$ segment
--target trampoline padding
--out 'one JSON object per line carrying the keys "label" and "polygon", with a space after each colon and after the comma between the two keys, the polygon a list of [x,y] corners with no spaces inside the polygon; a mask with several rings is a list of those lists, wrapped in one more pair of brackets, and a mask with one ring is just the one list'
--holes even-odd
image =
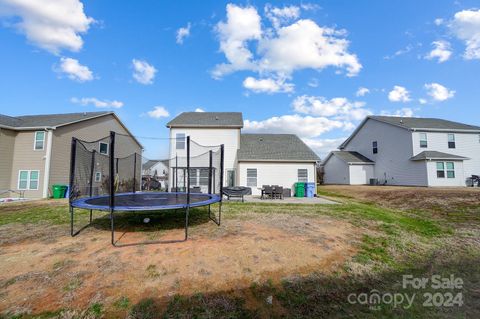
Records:
{"label": "trampoline padding", "polygon": [[[190,207],[196,207],[209,205],[220,201],[220,196],[213,194],[190,193],[190,202],[187,203],[187,193],[146,192],[138,192],[136,193],[128,193],[116,194],[114,198],[114,211],[136,211],[176,209]],[[89,197],[78,199],[72,202],[72,207],[94,210],[110,210],[110,195],[101,195],[103,196]]]}

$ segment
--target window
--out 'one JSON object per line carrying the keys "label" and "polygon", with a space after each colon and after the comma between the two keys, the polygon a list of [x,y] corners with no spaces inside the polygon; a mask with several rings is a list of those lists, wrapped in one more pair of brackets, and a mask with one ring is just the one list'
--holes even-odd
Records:
{"label": "window", "polygon": [[306,169],[298,169],[298,173],[297,174],[298,178],[298,182],[308,182],[308,170]]}
{"label": "window", "polygon": [[185,134],[183,133],[177,133],[176,136],[176,148],[177,150],[181,150],[185,149]]}
{"label": "window", "polygon": [[420,139],[420,148],[427,148],[428,145],[427,140],[427,134],[425,133],[419,133]]}
{"label": "window", "polygon": [[34,150],[43,150],[44,148],[45,132],[43,131],[38,131],[36,132],[35,133]]}
{"label": "window", "polygon": [[190,169],[190,186],[208,186],[209,182],[209,169],[207,168],[202,168],[200,169]]}
{"label": "window", "polygon": [[437,173],[437,178],[445,178],[444,163],[442,162],[438,162],[436,163]]}
{"label": "window", "polygon": [[108,148],[109,144],[108,143],[100,142],[99,145],[99,153],[101,154],[108,155]]}
{"label": "window", "polygon": [[372,144],[373,154],[377,154],[378,152],[378,145],[377,141],[373,141]]}
{"label": "window", "polygon": [[448,178],[455,178],[455,171],[454,162],[438,162],[436,163],[437,173],[437,178],[445,178],[445,176]]}
{"label": "window", "polygon": [[455,178],[455,175],[454,162],[446,162],[447,178]]}
{"label": "window", "polygon": [[39,180],[39,171],[37,170],[20,170],[19,172],[18,185],[18,189],[21,190],[38,190]]}
{"label": "window", "polygon": [[257,169],[247,169],[247,187],[256,187],[257,185]]}
{"label": "window", "polygon": [[95,177],[94,181],[96,182],[100,182],[101,180],[102,175],[101,172],[97,172],[95,173]]}
{"label": "window", "polygon": [[453,133],[449,133],[448,136],[448,148],[456,148],[455,143],[455,135]]}

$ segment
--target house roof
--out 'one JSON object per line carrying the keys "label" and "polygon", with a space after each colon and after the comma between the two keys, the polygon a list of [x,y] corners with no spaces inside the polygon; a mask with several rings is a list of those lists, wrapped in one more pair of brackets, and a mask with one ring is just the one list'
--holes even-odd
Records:
{"label": "house roof", "polygon": [[366,117],[358,126],[354,131],[339,147],[340,150],[346,147],[346,146],[361,129],[369,119],[378,121],[408,130],[432,131],[455,132],[469,132],[480,133],[480,126],[477,126],[435,118],[421,118],[409,117],[387,116],[370,115]]}
{"label": "house roof", "polygon": [[414,161],[431,160],[464,160],[469,158],[465,157],[441,152],[435,151],[424,151],[410,158],[410,160]]}
{"label": "house roof", "polygon": [[11,127],[12,129],[33,128],[45,128],[56,127],[65,125],[102,116],[109,114],[113,114],[113,112],[83,112],[81,113],[51,114],[37,115],[29,115],[19,116],[13,117],[4,115],[0,115],[0,125]]}
{"label": "house roof", "polygon": [[142,149],[143,145],[139,142],[117,116],[114,112],[108,111],[104,111],[102,112],[88,112],[74,113],[54,114],[32,115],[17,116],[15,117],[0,114],[0,127],[2,127],[13,130],[23,130],[46,129],[54,129],[63,126],[108,115],[114,116],[120,124],[136,142]]}
{"label": "house roof", "polygon": [[354,151],[333,151],[332,154],[338,157],[349,164],[374,164],[374,161],[373,161],[359,153]]}
{"label": "house roof", "polygon": [[151,168],[156,164],[161,161],[159,160],[149,160],[144,163],[143,162],[142,168],[143,170],[147,170]]}
{"label": "house roof", "polygon": [[319,157],[299,138],[293,134],[241,134],[240,141],[240,148],[237,153],[238,161],[296,161],[315,162],[319,160]]}
{"label": "house roof", "polygon": [[184,112],[179,115],[165,125],[170,128],[173,127],[220,127],[243,128],[243,118],[241,112]]}
{"label": "house roof", "polygon": [[368,116],[370,118],[390,124],[403,127],[410,129],[420,129],[443,130],[465,130],[480,131],[480,127],[446,120],[442,119],[432,118],[403,117],[388,116]]}

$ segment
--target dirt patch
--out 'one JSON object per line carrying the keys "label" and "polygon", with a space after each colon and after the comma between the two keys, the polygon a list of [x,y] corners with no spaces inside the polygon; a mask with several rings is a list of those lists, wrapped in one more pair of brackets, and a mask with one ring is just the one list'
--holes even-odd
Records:
{"label": "dirt patch", "polygon": [[[348,223],[325,217],[304,217],[282,214],[251,214],[248,219],[226,219],[219,228],[214,223],[204,223],[191,228],[190,239],[186,242],[171,244],[133,246],[118,248],[110,246],[110,231],[99,228],[88,228],[75,238],[68,237],[68,226],[28,225],[30,232],[21,232],[12,240],[3,240],[0,244],[1,257],[0,268],[0,284],[3,294],[0,300],[0,312],[22,311],[35,314],[45,311],[54,311],[60,308],[83,309],[100,300],[105,306],[111,305],[122,296],[126,297],[133,303],[148,297],[167,298],[177,294],[186,295],[249,288],[253,283],[268,280],[276,282],[287,276],[301,276],[316,272],[327,273],[341,265],[355,253],[354,244],[359,239],[359,230]],[[148,232],[127,232],[121,238],[122,244],[151,239],[170,239],[183,237],[183,229],[170,229],[154,236]],[[27,234],[36,231],[50,240],[38,240]],[[53,229],[49,237],[37,228]],[[11,234],[15,225],[11,224],[2,228]]]}

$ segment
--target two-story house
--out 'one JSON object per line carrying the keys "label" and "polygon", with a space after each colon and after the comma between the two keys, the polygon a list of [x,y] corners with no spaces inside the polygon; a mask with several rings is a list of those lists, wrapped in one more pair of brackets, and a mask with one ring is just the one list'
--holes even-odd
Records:
{"label": "two-story house", "polygon": [[473,175],[480,175],[480,127],[441,119],[383,116],[368,116],[359,126],[346,141],[341,144],[338,151],[331,152],[322,163],[324,170],[324,183],[329,184],[369,184],[371,181],[389,185],[434,186],[465,186],[467,178]]}
{"label": "two-story house", "polygon": [[[8,190],[24,192],[26,198],[44,198],[49,197],[52,184],[63,184],[68,185],[69,179],[70,157],[70,147],[72,137],[88,141],[94,141],[109,136],[109,132],[112,131],[129,136],[127,145],[123,146],[130,154],[134,152],[142,153],[142,146],[131,134],[127,128],[113,112],[86,112],[82,113],[33,115],[12,117],[0,114],[0,190],[3,196],[10,196]],[[99,143],[99,149],[101,153],[108,154],[109,144],[104,141]]]}
{"label": "two-story house", "polygon": [[[224,179],[223,184],[227,186],[246,186],[251,188],[254,195],[260,194],[260,188],[264,185],[277,185],[292,189],[296,182],[316,182],[316,164],[319,158],[300,138],[292,134],[246,134],[241,132],[243,125],[243,117],[241,112],[185,112],[170,121],[167,126],[170,130],[170,158],[177,156],[185,156],[185,139],[188,135],[194,143],[206,146],[224,144]],[[202,186],[202,172],[207,175],[209,170],[198,168],[198,179],[191,179],[192,186]],[[169,185],[172,185],[173,171],[169,176]],[[180,183],[181,178],[177,178]]]}

